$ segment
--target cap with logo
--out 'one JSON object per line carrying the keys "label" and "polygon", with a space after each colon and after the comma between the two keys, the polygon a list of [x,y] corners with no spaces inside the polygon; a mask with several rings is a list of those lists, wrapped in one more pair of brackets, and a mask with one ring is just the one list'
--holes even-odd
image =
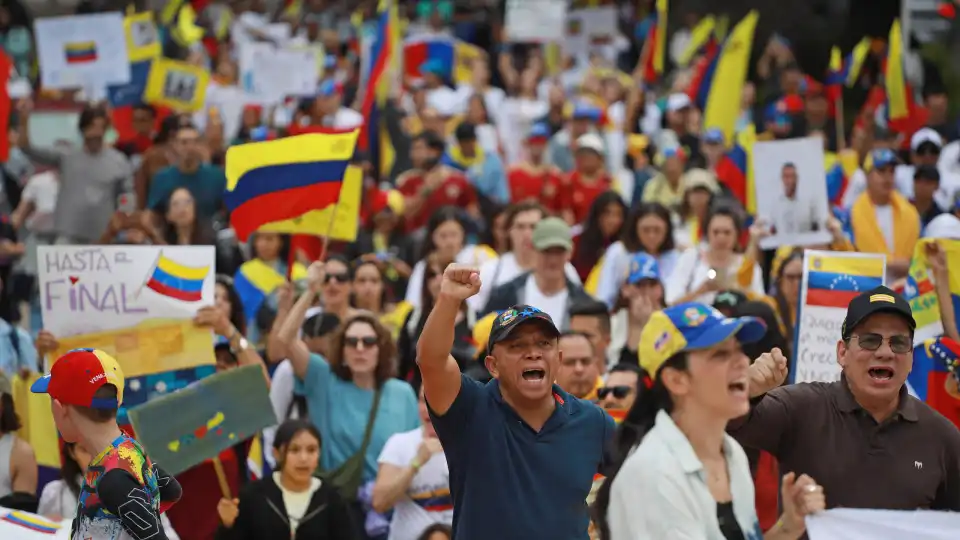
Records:
{"label": "cap with logo", "polygon": [[515,305],[498,314],[494,320],[490,331],[487,348],[488,352],[493,350],[494,345],[508,338],[516,328],[524,324],[529,324],[537,323],[553,337],[559,337],[560,333],[549,314],[535,307],[527,305]]}
{"label": "cap with logo", "polygon": [[556,217],[548,217],[538,222],[534,229],[532,236],[532,242],[535,249],[541,251],[559,247],[568,251],[572,250],[573,245],[571,228],[562,218]]}
{"label": "cap with logo", "polygon": [[[117,409],[123,401],[124,377],[120,366],[113,357],[101,350],[86,348],[70,350],[55,361],[50,373],[37,380],[31,387],[32,393],[46,393],[61,403],[98,409]],[[96,392],[107,383],[117,387],[117,398],[95,398]]]}
{"label": "cap with logo", "polygon": [[742,343],[750,343],[761,339],[766,332],[766,325],[762,320],[752,317],[726,318],[715,308],[699,303],[683,303],[653,313],[642,331],[638,348],[639,364],[654,379],[660,367],[670,358],[679,352],[707,349],[721,343],[734,336]]}
{"label": "cap with logo", "polygon": [[879,313],[889,313],[901,316],[908,324],[911,331],[916,330],[916,323],[910,305],[902,296],[886,286],[879,286],[869,291],[863,292],[850,301],[841,330],[841,337],[845,340],[850,338],[854,329],[872,315]]}
{"label": "cap with logo", "polygon": [[646,253],[639,252],[634,254],[630,257],[626,280],[627,284],[635,285],[645,280],[652,280],[661,281],[658,262],[655,257]]}
{"label": "cap with logo", "polygon": [[894,166],[898,164],[899,160],[896,155],[892,150],[885,148],[873,150],[870,155],[871,169],[876,169],[890,166]]}

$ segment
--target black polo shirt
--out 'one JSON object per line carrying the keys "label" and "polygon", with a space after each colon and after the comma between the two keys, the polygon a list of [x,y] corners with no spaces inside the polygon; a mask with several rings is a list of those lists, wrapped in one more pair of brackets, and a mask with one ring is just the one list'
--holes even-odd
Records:
{"label": "black polo shirt", "polygon": [[926,509],[960,511],[960,431],[947,419],[902,389],[899,407],[891,417],[880,424],[858,404],[843,378],[837,383],[804,383],[780,387],[766,394],[754,404],[749,415],[730,423],[729,431],[743,446],[767,451],[779,460],[781,473],[807,474],[824,487],[827,508],[840,507],[903,510]]}
{"label": "black polo shirt", "polygon": [[588,538],[589,516],[586,501],[594,476],[601,467],[605,447],[615,431],[615,424],[611,417],[594,404],[576,398],[553,385],[556,409],[538,433],[528,426],[502,398],[498,381],[494,379],[485,385],[462,375],[460,392],[449,410],[441,417],[430,411],[434,427],[443,446],[450,472],[449,483],[454,505],[454,537],[458,540],[528,540],[538,538],[554,540],[579,540]]}

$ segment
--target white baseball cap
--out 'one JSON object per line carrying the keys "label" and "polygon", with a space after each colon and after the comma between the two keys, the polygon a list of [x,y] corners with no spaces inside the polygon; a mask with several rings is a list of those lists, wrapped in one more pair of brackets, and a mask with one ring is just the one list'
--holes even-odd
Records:
{"label": "white baseball cap", "polygon": [[940,134],[932,128],[922,128],[913,134],[911,138],[910,145],[912,151],[916,151],[921,144],[928,142],[934,143],[938,148],[942,148],[944,143]]}
{"label": "white baseball cap", "polygon": [[686,93],[672,93],[667,100],[667,111],[672,112],[678,111],[693,105],[689,97]]}
{"label": "white baseball cap", "polygon": [[598,134],[591,133],[583,134],[577,139],[576,146],[577,151],[586,149],[594,151],[602,156],[605,155],[604,143]]}

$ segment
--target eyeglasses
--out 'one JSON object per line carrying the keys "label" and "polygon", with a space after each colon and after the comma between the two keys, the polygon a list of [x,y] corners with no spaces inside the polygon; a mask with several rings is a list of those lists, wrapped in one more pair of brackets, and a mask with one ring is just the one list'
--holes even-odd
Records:
{"label": "eyeglasses", "polygon": [[354,337],[348,336],[344,338],[344,343],[346,347],[358,348],[361,343],[363,344],[364,348],[370,348],[378,344],[378,338],[374,336]]}
{"label": "eyeglasses", "polygon": [[[880,348],[884,340],[882,335],[874,333],[865,333],[858,335],[854,335],[850,338],[856,338],[861,348],[870,351],[875,351]],[[911,352],[913,348],[913,343],[910,336],[900,335],[895,335],[887,338],[891,350],[897,354],[903,354]]]}
{"label": "eyeglasses", "polygon": [[331,273],[325,275],[324,279],[324,283],[329,283],[332,281],[336,281],[340,283],[345,283],[349,282],[350,278],[349,273]]}
{"label": "eyeglasses", "polygon": [[617,399],[621,399],[625,398],[631,394],[633,390],[630,386],[622,385],[620,386],[604,387],[597,389],[597,395],[600,400],[604,399],[612,393],[613,397]]}

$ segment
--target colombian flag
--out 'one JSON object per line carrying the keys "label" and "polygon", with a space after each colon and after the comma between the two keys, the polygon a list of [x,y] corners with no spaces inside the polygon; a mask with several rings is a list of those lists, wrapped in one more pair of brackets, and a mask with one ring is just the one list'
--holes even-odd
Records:
{"label": "colombian flag", "polygon": [[331,134],[310,134],[270,141],[231,146],[226,153],[227,188],[223,199],[231,213],[231,224],[240,240],[245,242],[250,234],[263,226],[274,222],[294,219],[314,210],[320,210],[337,202],[344,176],[355,149],[360,130],[347,133]]}
{"label": "colombian flag", "polygon": [[209,266],[197,267],[183,265],[167,257],[161,251],[152,273],[146,284],[146,287],[164,296],[186,302],[200,302],[204,280],[210,272]]}
{"label": "colombian flag", "polygon": [[960,344],[947,337],[926,339],[922,344],[915,347],[913,366],[907,380],[917,397],[942,414],[960,428],[960,377]]}
{"label": "colombian flag", "polygon": [[701,19],[691,32],[690,41],[685,49],[678,59],[677,63],[679,67],[688,67],[696,55],[705,50],[709,55],[716,47],[716,37],[715,39],[716,19],[711,15]]}
{"label": "colombian flag", "polygon": [[736,123],[740,113],[739,107],[731,107],[730,104],[740,103],[743,86],[748,72],[749,62],[752,50],[755,31],[759,15],[757,11],[753,10],[737,24],[718,54],[707,68],[699,89],[698,104],[704,112],[704,129],[718,128],[724,132],[724,141],[733,141]]}
{"label": "colombian flag", "polygon": [[66,64],[80,64],[94,62],[98,59],[96,43],[93,41],[68,43],[64,47],[65,50]]}
{"label": "colombian flag", "polygon": [[[234,277],[234,286],[243,306],[246,319],[250,320],[254,318],[267,297],[288,280],[274,267],[259,259],[253,259],[244,263],[237,271]],[[295,281],[306,277],[306,269],[300,263],[294,263],[291,278]]]}
{"label": "colombian flag", "polygon": [[0,520],[11,523],[36,532],[47,534],[55,534],[60,528],[59,524],[49,521],[35,514],[19,511],[11,511],[0,518]]}
{"label": "colombian flag", "polygon": [[838,255],[815,255],[808,260],[808,279],[805,305],[841,308],[847,308],[851,300],[862,292],[870,290],[883,284],[885,269],[884,259],[877,257],[846,256]]}

